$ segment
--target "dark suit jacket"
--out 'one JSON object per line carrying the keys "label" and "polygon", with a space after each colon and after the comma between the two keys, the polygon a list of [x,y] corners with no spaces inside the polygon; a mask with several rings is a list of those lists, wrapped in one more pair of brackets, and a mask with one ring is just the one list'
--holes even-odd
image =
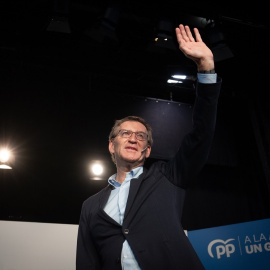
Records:
{"label": "dark suit jacket", "polygon": [[123,241],[127,240],[142,270],[205,269],[182,228],[181,221],[184,191],[196,177],[206,162],[210,148],[215,128],[217,104],[221,85],[221,79],[215,84],[203,84],[197,83],[196,92],[196,98],[193,111],[193,129],[184,139],[175,157],[168,161],[157,161],[148,169],[144,168],[143,172],[138,179],[132,179],[124,217],[123,224],[119,224],[105,213],[103,209],[109,197],[112,187],[108,186],[96,194],[90,197],[83,203],[78,232],[76,270],[97,269],[112,270],[121,268],[121,252]]}

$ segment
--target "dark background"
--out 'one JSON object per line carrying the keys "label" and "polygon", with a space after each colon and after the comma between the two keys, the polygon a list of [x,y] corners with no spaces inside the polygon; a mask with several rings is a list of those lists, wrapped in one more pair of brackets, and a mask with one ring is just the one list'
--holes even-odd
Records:
{"label": "dark background", "polygon": [[[145,117],[153,127],[155,133],[153,151],[147,163],[149,165],[157,159],[166,159],[172,155],[179,145],[179,141],[191,127],[191,114],[194,98],[194,77],[197,71],[192,61],[184,57],[177,47],[174,31],[165,33],[172,36],[170,48],[156,46],[153,41],[158,29],[158,21],[165,18],[175,27],[180,23],[188,24],[192,27],[198,27],[205,42],[214,51],[216,70],[223,81],[218,110],[217,129],[208,161],[195,184],[187,191],[183,220],[184,228],[190,230],[261,219],[270,217],[269,145],[270,141],[268,94],[269,52],[269,26],[264,5],[260,4],[232,8],[226,2],[198,1],[157,3],[150,1],[86,1],[82,0],[64,1],[32,1],[0,0],[0,7],[0,92],[0,146],[10,146],[15,156],[13,170],[0,170],[0,219],[9,220],[78,224],[82,201],[108,184],[106,179],[116,171],[107,149],[109,132],[115,120],[130,114],[136,114]],[[89,161],[98,159],[105,162],[108,169],[104,180],[96,181],[91,179],[88,168]],[[174,70],[183,70],[192,79],[180,85],[169,85],[165,82]],[[108,18],[104,23],[114,30],[113,37],[101,37],[100,25],[108,8],[116,19],[112,25]],[[214,42],[210,34],[213,24],[222,32],[223,40]],[[221,47],[229,50],[230,54],[222,52]],[[65,32],[67,22],[70,30]],[[215,33],[216,39],[222,35]]]}

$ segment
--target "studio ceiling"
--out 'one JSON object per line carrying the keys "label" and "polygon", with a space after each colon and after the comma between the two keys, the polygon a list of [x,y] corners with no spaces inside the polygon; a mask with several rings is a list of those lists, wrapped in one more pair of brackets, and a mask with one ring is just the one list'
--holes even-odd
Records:
{"label": "studio ceiling", "polygon": [[[216,70],[223,79],[223,90],[222,94],[230,96],[242,91],[238,88],[239,79],[244,74],[264,74],[263,64],[269,56],[266,39],[269,28],[264,6],[256,2],[256,5],[246,3],[241,7],[230,6],[226,1],[221,2],[213,1],[189,1],[185,2],[173,1],[167,1],[159,3],[152,1],[111,1],[57,0],[53,1],[45,0],[34,1],[0,0],[1,24],[0,29],[1,33],[0,53],[2,58],[1,65],[1,74],[3,83],[29,69],[32,75],[42,69],[47,69],[51,72],[60,73],[66,71],[86,73],[97,89],[108,89],[133,94],[167,99],[171,98],[187,100],[192,94],[193,84],[192,80],[181,86],[167,86],[166,81],[175,68],[182,70],[189,75],[196,75],[196,70],[194,64],[185,58],[179,50],[161,49],[152,46],[159,20],[165,18],[170,20],[174,27],[181,23],[188,24],[192,27],[198,27],[206,43],[208,39],[206,32],[206,26],[210,21],[219,26],[225,38],[225,42],[234,56],[216,62]],[[117,44],[107,39],[102,42],[98,42],[91,37],[89,33],[104,16],[106,9],[113,5],[119,7],[120,13],[115,32],[118,42]],[[63,21],[68,22],[70,29],[70,33],[61,33],[60,27]],[[53,19],[57,26],[49,26]],[[257,77],[253,82],[258,83]]]}

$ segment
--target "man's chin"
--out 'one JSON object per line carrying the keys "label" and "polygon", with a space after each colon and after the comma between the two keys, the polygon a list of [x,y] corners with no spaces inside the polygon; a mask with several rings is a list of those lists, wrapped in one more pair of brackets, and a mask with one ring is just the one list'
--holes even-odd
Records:
{"label": "man's chin", "polygon": [[130,158],[125,158],[124,161],[130,164],[134,164],[138,165],[139,164],[143,164],[143,159],[141,158],[137,158],[133,157],[135,158],[128,157]]}

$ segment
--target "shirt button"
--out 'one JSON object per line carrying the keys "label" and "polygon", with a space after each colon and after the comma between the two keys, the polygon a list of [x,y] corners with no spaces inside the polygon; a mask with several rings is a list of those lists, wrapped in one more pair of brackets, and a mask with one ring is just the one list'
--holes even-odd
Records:
{"label": "shirt button", "polygon": [[130,233],[129,232],[129,229],[125,229],[124,232],[126,234]]}

